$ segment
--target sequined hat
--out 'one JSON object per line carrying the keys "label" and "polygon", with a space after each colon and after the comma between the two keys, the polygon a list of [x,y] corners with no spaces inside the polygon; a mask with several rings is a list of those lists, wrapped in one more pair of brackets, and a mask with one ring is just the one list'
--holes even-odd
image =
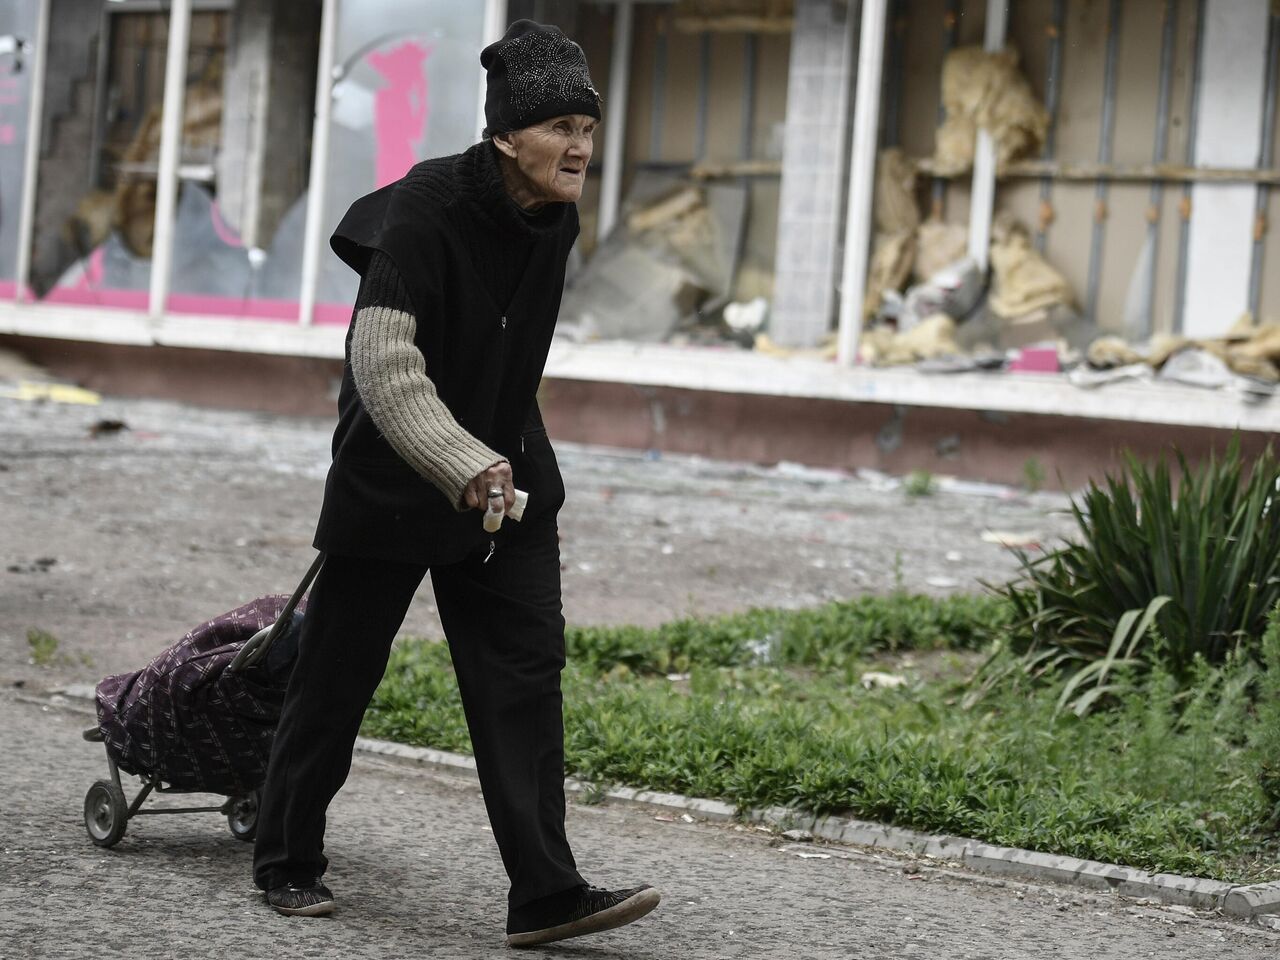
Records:
{"label": "sequined hat", "polygon": [[557,27],[519,19],[511,25],[502,39],[486,47],[481,54],[481,64],[487,70],[486,135],[520,129],[553,117],[574,114],[588,115],[600,120],[600,97],[590,78],[585,56],[580,46],[565,36]]}

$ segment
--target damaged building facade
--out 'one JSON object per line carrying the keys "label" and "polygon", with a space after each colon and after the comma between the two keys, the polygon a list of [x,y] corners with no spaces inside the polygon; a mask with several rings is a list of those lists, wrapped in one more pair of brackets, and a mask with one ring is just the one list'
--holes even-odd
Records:
{"label": "damaged building facade", "polygon": [[103,390],[177,392],[197,399],[326,412],[357,280],[328,250],[326,238],[352,199],[401,176],[417,160],[459,151],[480,134],[483,98],[477,51],[519,16],[558,23],[583,44],[606,105],[542,404],[554,434],[572,439],[753,460],[913,469],[1016,481],[1030,456],[1072,485],[1126,446],[1152,451],[1172,441],[1197,456],[1235,429],[1260,446],[1279,423],[1280,245],[1271,235],[1280,21],[1268,0],[174,0],[11,0],[0,9],[0,339],[60,372]]}

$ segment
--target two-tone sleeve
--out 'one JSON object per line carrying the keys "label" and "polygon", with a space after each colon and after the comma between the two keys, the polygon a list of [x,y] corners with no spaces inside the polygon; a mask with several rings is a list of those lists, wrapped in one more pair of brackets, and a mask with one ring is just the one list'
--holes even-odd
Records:
{"label": "two-tone sleeve", "polygon": [[364,274],[357,299],[350,353],[350,360],[355,386],[365,407],[382,436],[411,467],[440,490],[459,512],[465,508],[462,499],[470,480],[505,458],[467,432],[449,411],[426,372],[424,356],[415,343],[417,321],[409,295],[391,258],[375,251]]}

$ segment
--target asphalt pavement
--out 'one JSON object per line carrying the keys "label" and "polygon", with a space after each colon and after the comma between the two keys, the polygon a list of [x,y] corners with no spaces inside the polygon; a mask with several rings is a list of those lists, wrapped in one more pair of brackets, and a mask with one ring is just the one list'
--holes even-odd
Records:
{"label": "asphalt pavement", "polygon": [[[50,698],[50,689],[138,667],[193,626],[258,594],[290,589],[311,558],[309,543],[327,464],[330,422],[188,408],[176,404],[107,398],[90,406],[0,399],[0,780],[6,791],[0,859],[0,958],[472,958],[512,955],[503,945],[505,879],[474,782],[361,756],[331,811],[328,849],[338,910],[331,920],[285,919],[267,910],[250,879],[250,850],[216,814],[140,817],[110,851],[90,844],[81,819],[85,791],[107,772],[102,746],[83,742],[84,705]],[[577,623],[655,623],[689,613],[742,609],[753,604],[798,606],[897,587],[939,593],[976,590],[1017,570],[1016,559],[984,531],[1047,543],[1071,529],[1061,498],[951,484],[933,496],[910,498],[893,478],[624,453],[560,445],[569,500],[561,516],[566,612]],[[753,827],[688,823],[639,808],[571,803],[568,826],[584,875],[599,886],[653,882],[666,896],[657,912],[632,927],[538,952],[547,957],[703,958],[965,958],[969,960],[1274,957],[1280,935],[1225,919],[1072,890],[1018,885],[869,851],[793,844]],[[439,633],[430,591],[422,590],[404,632]]]}
{"label": "asphalt pavement", "polygon": [[[349,781],[330,811],[327,852],[338,909],[330,919],[282,918],[266,908],[250,877],[251,846],[234,838],[218,814],[137,817],[117,846],[105,850],[90,844],[81,820],[84,793],[106,770],[102,747],[80,739],[89,716],[73,704],[54,706],[11,689],[0,692],[1,771],[7,794],[0,873],[0,958],[221,960],[510,957],[517,954],[503,945],[505,878],[476,784],[467,780],[358,755]],[[1280,935],[1228,920],[1073,890],[1011,883],[848,848],[793,844],[752,827],[685,822],[641,808],[571,803],[567,826],[584,876],[600,886],[651,882],[665,893],[657,912],[627,928],[534,951],[543,957],[702,960],[745,958],[896,960],[907,957],[965,960],[1273,958],[1280,947]],[[190,803],[190,798],[166,797],[148,805]]]}

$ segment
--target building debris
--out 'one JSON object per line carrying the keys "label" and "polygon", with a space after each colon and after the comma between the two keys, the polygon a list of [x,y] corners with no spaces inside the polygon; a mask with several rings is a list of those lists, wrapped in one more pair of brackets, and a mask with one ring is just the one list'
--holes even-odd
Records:
{"label": "building debris", "polygon": [[125,421],[119,419],[109,418],[107,419],[101,419],[92,424],[88,430],[89,436],[95,438],[107,435],[114,435],[130,429]]}
{"label": "building debris", "polygon": [[1019,69],[1019,54],[1011,48],[991,53],[975,46],[958,48],[947,55],[942,72],[941,95],[947,118],[936,133],[934,169],[938,175],[947,176],[963,173],[972,168],[977,130],[986,129],[993,135],[999,167],[1030,154],[1041,146],[1048,131],[1049,114],[1035,97],[1030,85]]}
{"label": "building debris", "polygon": [[1088,363],[1095,369],[1104,370],[1127,366],[1143,362],[1145,358],[1119,336],[1109,335],[1098,338],[1090,345],[1087,352]]}
{"label": "building debris", "polygon": [[1192,348],[1180,351],[1170,357],[1160,369],[1157,378],[1161,380],[1214,389],[1225,387],[1233,381],[1235,375],[1224,360],[1203,348]]}
{"label": "building debris", "polygon": [[862,362],[872,365],[889,366],[913,363],[917,361],[936,359],[960,354],[961,350],[954,337],[956,322],[953,318],[943,313],[937,313],[925,319],[908,331],[897,333],[891,327],[883,326],[866,331],[860,344],[860,355]]}
{"label": "building debris", "polygon": [[[1133,344],[1113,335],[1102,336],[1090,344],[1086,355],[1088,369],[1073,372],[1072,381],[1082,386],[1094,386],[1120,379],[1156,377],[1161,380],[1214,389],[1234,387],[1249,395],[1270,395],[1280,379],[1280,324],[1255,325],[1251,315],[1246,314],[1221,338],[1193,340],[1179,335],[1157,334],[1145,343]],[[1116,376],[1101,376],[1113,371]]]}
{"label": "building debris", "polygon": [[899,148],[889,148],[881,151],[876,171],[874,218],[877,231],[881,233],[894,234],[905,232],[914,232],[920,225],[920,214],[915,194],[916,180],[916,168],[911,159]]}
{"label": "building debris", "polygon": [[860,682],[865,689],[894,689],[906,686],[908,678],[899,674],[892,674],[876,671],[869,671],[862,674]]}
{"label": "building debris", "polygon": [[979,302],[984,288],[983,273],[971,258],[965,257],[934,274],[926,281],[911,287],[903,298],[894,291],[885,293],[886,309],[882,313],[893,318],[900,333],[908,331],[924,319],[935,314],[944,313],[959,322],[965,319]]}
{"label": "building debris", "polygon": [[1075,386],[1090,389],[1125,380],[1149,380],[1154,378],[1154,370],[1143,362],[1101,370],[1095,369],[1083,363],[1069,371],[1067,375],[1068,382]]}
{"label": "building debris", "polygon": [[918,280],[926,281],[957,262],[968,256],[968,229],[964,224],[946,222],[939,219],[931,219],[919,225],[917,232],[917,256],[914,268],[914,275]]}
{"label": "building debris", "polygon": [[790,358],[804,358],[820,360],[833,360],[837,354],[837,345],[834,335],[829,336],[816,348],[792,348],[779,345],[771,339],[767,333],[758,333],[754,340],[754,348],[757,353],[770,356]]}
{"label": "building debris", "polygon": [[761,295],[745,303],[735,302],[726,305],[723,312],[724,320],[727,326],[736,333],[743,333],[754,334],[762,329],[768,317],[768,300]]}
{"label": "building debris", "polygon": [[579,341],[598,338],[650,342],[668,340],[679,331],[696,325],[707,315],[718,313],[731,299],[740,258],[748,195],[740,183],[694,183],[662,174],[644,173],[638,176],[624,207],[624,221],[599,245],[587,265],[566,286],[557,333]]}
{"label": "building debris", "polygon": [[1044,536],[1035,532],[1019,531],[1013,532],[1007,531],[984,530],[981,535],[981,541],[1010,549],[1039,549]]}
{"label": "building debris", "polygon": [[917,230],[921,221],[915,193],[915,166],[903,151],[895,147],[881,151],[876,170],[874,216],[875,229],[874,250],[869,271],[863,308],[865,317],[873,315],[880,307],[884,293],[902,289],[911,276],[917,253]]}
{"label": "building debris", "polygon": [[916,253],[916,235],[912,230],[878,236],[868,272],[865,298],[863,304],[863,316],[873,316],[884,303],[887,294],[901,289],[911,275]]}
{"label": "building debris", "polygon": [[1059,352],[1057,347],[1029,347],[1021,349],[1009,360],[1008,369],[1012,372],[1047,373],[1059,373],[1061,369]]}
{"label": "building debris", "polygon": [[994,238],[989,250],[992,270],[992,290],[989,301],[990,308],[1000,319],[1013,320],[1057,306],[1073,307],[1073,296],[1069,285],[1064,276],[1049,264],[1039,252],[1035,250],[1026,231],[1013,225]]}
{"label": "building debris", "polygon": [[49,402],[61,404],[88,405],[100,405],[102,397],[97,393],[68,384],[19,381],[15,387],[0,387],[0,397],[30,402]]}

